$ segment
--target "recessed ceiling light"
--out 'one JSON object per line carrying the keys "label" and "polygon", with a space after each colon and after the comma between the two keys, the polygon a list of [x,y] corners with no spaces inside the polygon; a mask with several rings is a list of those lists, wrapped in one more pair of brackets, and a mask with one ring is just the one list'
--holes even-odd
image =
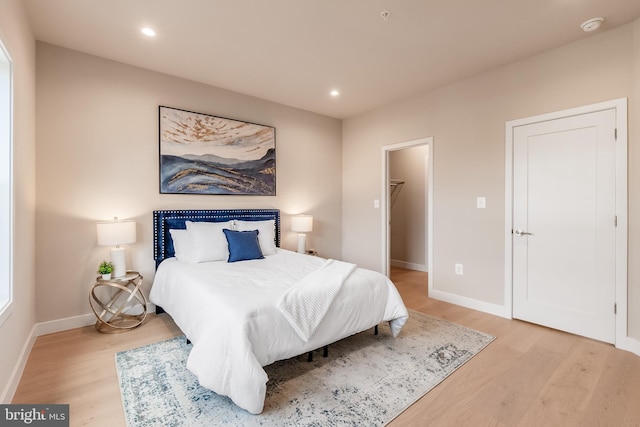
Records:
{"label": "recessed ceiling light", "polygon": [[332,90],[330,93],[330,94],[332,97],[336,97],[339,96],[340,92],[337,90]]}
{"label": "recessed ceiling light", "polygon": [[580,26],[581,29],[586,32],[591,32],[596,30],[600,28],[600,27],[604,21],[604,18],[600,17],[590,19],[582,23]]}
{"label": "recessed ceiling light", "polygon": [[152,29],[148,27],[146,27],[141,29],[141,32],[145,35],[149,37],[154,37],[156,34],[156,32]]}

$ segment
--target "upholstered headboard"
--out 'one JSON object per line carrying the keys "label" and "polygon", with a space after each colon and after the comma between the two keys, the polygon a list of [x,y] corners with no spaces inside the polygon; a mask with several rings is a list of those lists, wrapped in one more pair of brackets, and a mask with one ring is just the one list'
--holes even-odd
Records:
{"label": "upholstered headboard", "polygon": [[234,219],[249,221],[275,220],[275,230],[274,237],[276,246],[280,248],[280,211],[275,209],[235,209],[231,210],[158,210],[153,212],[154,242],[154,258],[156,262],[156,267],[165,259],[174,256],[175,252],[172,239],[169,229],[186,229],[185,221],[204,222],[222,222]]}

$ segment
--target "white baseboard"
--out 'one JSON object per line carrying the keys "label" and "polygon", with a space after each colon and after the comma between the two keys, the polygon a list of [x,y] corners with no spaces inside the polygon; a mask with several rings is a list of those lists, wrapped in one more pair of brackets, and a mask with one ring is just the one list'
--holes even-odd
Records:
{"label": "white baseboard", "polygon": [[[92,313],[80,315],[67,318],[44,322],[34,324],[28,338],[25,343],[15,366],[10,376],[9,381],[0,395],[0,403],[5,404],[9,404],[12,400],[22,375],[33,346],[38,336],[49,334],[92,325],[96,323],[96,316]],[[149,303],[147,309],[149,313],[155,313],[155,305]]]}
{"label": "white baseboard", "polygon": [[36,337],[40,336],[76,328],[88,326],[94,324],[96,320],[96,316],[92,313],[88,314],[85,314],[62,319],[39,323],[34,326]]}
{"label": "white baseboard", "polygon": [[12,401],[16,390],[21,378],[33,346],[36,340],[39,336],[85,326],[91,325],[95,323],[95,315],[92,313],[53,321],[38,323],[34,324],[28,337],[23,347],[19,357],[7,384],[0,397],[0,402],[8,404]]}
{"label": "white baseboard", "polygon": [[399,260],[395,260],[391,259],[390,261],[390,265],[394,267],[397,267],[412,270],[424,272],[428,272],[428,269],[426,265],[414,263],[411,263]]}
{"label": "white baseboard", "polygon": [[490,303],[441,291],[437,290],[429,289],[429,297],[435,299],[472,309],[490,314],[501,317],[510,318],[505,315],[505,306]]}
{"label": "white baseboard", "polygon": [[[489,303],[441,291],[429,289],[429,297],[435,299],[465,307],[501,317],[510,319],[511,317],[506,315],[504,306]],[[628,351],[640,356],[640,341],[630,337],[626,337],[626,339],[623,343],[619,343],[615,346],[622,350]]]}
{"label": "white baseboard", "polygon": [[23,346],[16,364],[9,378],[8,382],[0,396],[0,403],[5,404],[10,404],[16,391],[29,356],[36,339],[35,330],[35,324],[32,328],[28,338],[25,342]]}
{"label": "white baseboard", "polygon": [[630,337],[627,337],[623,345],[617,345],[616,347],[624,350],[629,351],[639,356],[640,356],[640,341]]}
{"label": "white baseboard", "polygon": [[[92,313],[87,313],[89,314],[80,315],[62,319],[35,324],[35,329],[36,337],[53,333],[65,331],[71,329],[94,325],[96,322],[96,316]],[[147,313],[155,313],[155,305],[151,303],[148,303],[147,308]]]}

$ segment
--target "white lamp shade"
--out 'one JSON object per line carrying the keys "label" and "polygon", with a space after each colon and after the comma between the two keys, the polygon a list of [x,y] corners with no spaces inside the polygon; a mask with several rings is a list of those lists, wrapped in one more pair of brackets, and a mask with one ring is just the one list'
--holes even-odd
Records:
{"label": "white lamp shade", "polygon": [[313,215],[295,215],[297,216],[292,216],[291,221],[291,231],[302,233],[311,232],[313,228]]}
{"label": "white lamp shade", "polygon": [[97,223],[97,236],[98,244],[102,246],[115,246],[123,244],[128,244],[135,243],[136,239],[136,222],[132,220],[126,220],[124,221],[117,221]]}

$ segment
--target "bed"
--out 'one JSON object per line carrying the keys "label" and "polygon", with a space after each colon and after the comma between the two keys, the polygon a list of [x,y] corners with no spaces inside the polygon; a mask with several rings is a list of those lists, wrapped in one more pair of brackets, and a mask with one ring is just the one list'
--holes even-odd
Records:
{"label": "bed", "polygon": [[235,404],[253,414],[262,413],[268,377],[263,368],[276,361],[304,354],[388,321],[393,334],[397,335],[408,318],[408,313],[396,288],[385,275],[350,264],[280,249],[280,211],[271,209],[250,209],[246,210],[170,210],[154,211],[154,255],[156,262],[156,272],[149,299],[169,314],[193,345],[186,367],[196,375],[201,385],[232,399]]}

